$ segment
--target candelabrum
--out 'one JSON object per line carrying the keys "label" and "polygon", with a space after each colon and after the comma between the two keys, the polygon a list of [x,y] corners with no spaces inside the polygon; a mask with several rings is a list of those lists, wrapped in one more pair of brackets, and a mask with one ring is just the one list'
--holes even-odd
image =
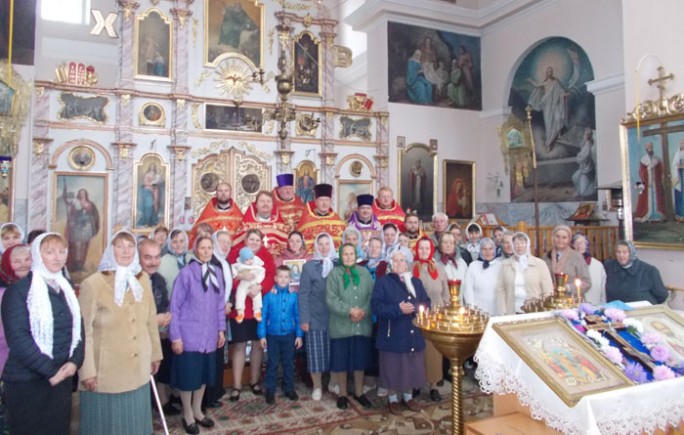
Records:
{"label": "candelabrum", "polygon": [[450,305],[446,307],[431,307],[430,309],[420,306],[419,311],[414,321],[425,339],[430,341],[440,353],[450,360],[451,364],[452,386],[452,434],[463,434],[463,426],[462,390],[461,381],[463,374],[463,364],[466,359],[474,355],[490,316],[476,307],[468,307],[460,305],[460,280],[449,281]]}
{"label": "candelabrum", "polygon": [[570,292],[567,287],[568,275],[564,273],[554,273],[555,285],[553,294],[544,299],[527,299],[521,308],[523,312],[527,313],[559,310],[569,308],[575,308],[582,302],[581,287],[581,281],[578,277],[574,282],[576,289],[576,293]]}

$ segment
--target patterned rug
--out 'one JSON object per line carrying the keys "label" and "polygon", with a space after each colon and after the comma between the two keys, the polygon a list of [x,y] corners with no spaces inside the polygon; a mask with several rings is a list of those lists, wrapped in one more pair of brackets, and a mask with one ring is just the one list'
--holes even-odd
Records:
{"label": "patterned rug", "polygon": [[[438,388],[444,400],[437,403],[430,401],[425,390],[416,399],[421,408],[420,412],[413,412],[404,408],[402,415],[395,416],[388,413],[386,397],[378,397],[374,389],[366,394],[373,404],[373,409],[366,410],[351,397],[349,409],[339,410],[336,406],[336,396],[328,392],[324,393],[321,401],[313,401],[310,396],[311,391],[301,383],[297,383],[296,388],[300,397],[298,401],[291,401],[280,394],[276,396],[276,403],[272,405],[266,404],[262,396],[255,396],[247,389],[243,390],[239,402],[231,402],[224,395],[222,408],[208,410],[207,415],[215,421],[216,425],[212,430],[201,428],[201,435],[254,435],[265,434],[334,435],[389,434],[450,434],[450,403],[451,383],[445,382],[444,386]],[[492,403],[491,396],[482,393],[476,383],[469,376],[463,380],[464,400],[464,412],[466,420],[490,417],[492,412]],[[170,433],[176,435],[185,434],[180,417],[174,416],[166,418]],[[155,434],[164,433],[156,411],[154,417]]]}

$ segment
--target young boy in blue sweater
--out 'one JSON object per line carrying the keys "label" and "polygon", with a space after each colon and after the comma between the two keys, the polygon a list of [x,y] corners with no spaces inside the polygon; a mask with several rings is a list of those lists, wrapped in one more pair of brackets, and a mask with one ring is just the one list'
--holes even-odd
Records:
{"label": "young boy in blue sweater", "polygon": [[276,269],[275,284],[273,290],[264,296],[262,310],[262,321],[258,323],[257,332],[262,347],[267,350],[268,357],[265,384],[265,402],[272,405],[275,401],[276,380],[278,365],[282,363],[283,371],[283,388],[285,396],[292,400],[299,400],[294,388],[294,350],[302,347],[303,332],[300,327],[298,304],[298,294],[289,290],[290,272],[288,266],[280,266]]}

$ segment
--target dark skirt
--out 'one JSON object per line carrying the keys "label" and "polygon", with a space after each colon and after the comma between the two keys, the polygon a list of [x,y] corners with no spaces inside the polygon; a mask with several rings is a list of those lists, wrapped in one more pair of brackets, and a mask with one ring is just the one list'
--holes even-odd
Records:
{"label": "dark skirt", "polygon": [[122,435],[127,434],[134,435],[144,435],[152,433],[152,415],[150,395],[150,387],[149,382],[134,390],[121,393],[101,393],[85,391],[80,391],[80,435]]}
{"label": "dark skirt", "polygon": [[184,352],[179,355],[174,355],[171,374],[171,386],[182,391],[194,391],[199,389],[202,385],[213,386],[216,380],[216,352],[205,353],[195,352]]}
{"label": "dark skirt", "polygon": [[256,319],[246,319],[241,323],[237,323],[232,317],[230,320],[230,332],[231,330],[232,343],[241,343],[251,341],[258,341],[257,330],[257,323]]}
{"label": "dark skirt", "polygon": [[156,382],[166,384],[170,384],[171,380],[171,372],[172,362],[174,355],[172,349],[172,345],[170,339],[160,339],[163,358],[160,364],[159,369],[157,373],[154,377]]}
{"label": "dark skirt", "polygon": [[372,366],[372,341],[370,337],[360,336],[344,337],[330,340],[330,372],[339,372],[360,371],[365,370]]}
{"label": "dark skirt", "polygon": [[327,331],[313,330],[309,330],[305,335],[305,344],[307,359],[307,368],[310,373],[320,373],[329,371],[330,367],[330,340]]}
{"label": "dark skirt", "polygon": [[206,408],[206,405],[219,401],[225,395],[224,382],[224,376],[225,362],[224,358],[225,354],[225,346],[214,351],[216,364],[215,365],[215,382],[213,386],[207,386],[203,399],[203,404]]}
{"label": "dark skirt", "polygon": [[5,397],[9,432],[14,435],[57,434],[70,434],[72,392],[72,379],[71,377],[52,388],[47,380],[37,380],[21,382],[5,382]]}
{"label": "dark skirt", "polygon": [[379,351],[379,376],[378,385],[391,391],[399,393],[412,391],[412,389],[418,389],[422,387],[426,384],[426,378],[423,351],[406,353],[396,353]]}

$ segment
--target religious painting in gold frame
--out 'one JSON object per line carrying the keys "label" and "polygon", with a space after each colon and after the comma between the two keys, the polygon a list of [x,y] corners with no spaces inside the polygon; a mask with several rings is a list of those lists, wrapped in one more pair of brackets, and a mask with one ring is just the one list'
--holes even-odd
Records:
{"label": "religious painting in gold frame", "polygon": [[13,159],[8,156],[0,156],[0,224],[13,221],[14,177],[14,168]]}
{"label": "religious painting in gold frame", "polygon": [[656,306],[640,308],[628,312],[628,317],[638,320],[643,324],[644,330],[644,334],[649,333],[656,333],[661,336],[663,343],[670,351],[671,364],[679,365],[684,363],[684,318],[665,305],[658,305]]}
{"label": "religious painting in gold frame", "polygon": [[150,80],[172,81],[173,77],[173,22],[159,9],[153,7],[136,17],[135,25],[134,72],[136,78]]}
{"label": "religious painting in gold frame", "polygon": [[322,50],[321,42],[310,31],[304,31],[295,37],[293,42],[292,57],[294,64],[293,78],[294,90],[295,95],[321,97],[322,71],[320,63]]}
{"label": "religious painting in gold frame", "polygon": [[569,407],[574,407],[584,396],[623,388],[634,385],[620,370],[588,343],[559,317],[546,319],[494,324],[493,328],[499,335],[556,395]]}
{"label": "religious painting in gold frame", "polygon": [[318,181],[318,170],[317,170],[314,162],[310,160],[302,160],[294,171],[294,184],[296,197],[299,197],[304,204],[314,200],[314,187]]}
{"label": "religious painting in gold frame", "polygon": [[204,34],[205,46],[204,60],[205,66],[215,66],[224,59],[230,57],[238,57],[247,63],[252,69],[256,69],[263,65],[264,27],[264,6],[257,0],[205,0]]}
{"label": "religious painting in gold frame", "polygon": [[169,209],[169,197],[168,193],[169,179],[169,166],[162,156],[156,153],[148,153],[135,163],[133,185],[134,190],[133,195],[135,207],[132,207],[133,229],[151,229],[159,225],[166,225],[168,221]]}
{"label": "religious painting in gold frame", "polygon": [[165,118],[165,111],[163,107],[158,103],[154,102],[146,102],[141,108],[138,116],[139,118],[139,124],[142,126],[155,126],[164,127],[166,119]]}
{"label": "religious painting in gold frame", "polygon": [[94,151],[90,147],[83,145],[78,145],[73,147],[69,153],[67,159],[69,164],[73,169],[82,171],[86,171],[93,167],[96,161],[96,156]]}
{"label": "religious painting in gold frame", "polygon": [[655,112],[642,108],[637,122],[634,113],[621,126],[622,183],[624,203],[624,222],[626,239],[634,241],[637,248],[684,249],[684,94],[679,94],[679,104],[670,104],[670,113],[675,110],[680,113],[658,116],[649,116]]}
{"label": "religious painting in gold frame", "polygon": [[443,197],[444,211],[450,219],[473,219],[475,211],[475,161],[443,160]]}
{"label": "religious painting in gold frame", "polygon": [[405,209],[410,209],[418,214],[423,221],[430,221],[432,216],[437,211],[438,173],[438,154],[427,145],[420,143],[413,143],[398,152],[398,169],[397,197]]}
{"label": "religious painting in gold frame", "polygon": [[54,172],[52,183],[52,197],[51,230],[62,234],[68,242],[68,254],[66,266],[74,283],[78,284],[87,277],[96,272],[107,242],[108,190],[108,174],[96,173],[68,172]]}

